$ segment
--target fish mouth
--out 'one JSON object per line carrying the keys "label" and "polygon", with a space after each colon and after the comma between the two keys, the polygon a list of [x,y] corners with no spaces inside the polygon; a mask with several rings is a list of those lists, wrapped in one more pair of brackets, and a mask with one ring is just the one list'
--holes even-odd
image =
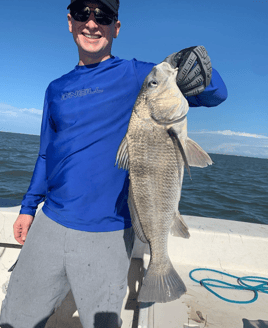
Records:
{"label": "fish mouth", "polygon": [[152,117],[154,120],[155,121],[159,124],[161,125],[168,126],[168,125],[182,122],[185,118],[186,120],[187,114],[184,115],[178,118],[174,119],[166,120],[167,119],[163,120],[157,120],[153,117]]}

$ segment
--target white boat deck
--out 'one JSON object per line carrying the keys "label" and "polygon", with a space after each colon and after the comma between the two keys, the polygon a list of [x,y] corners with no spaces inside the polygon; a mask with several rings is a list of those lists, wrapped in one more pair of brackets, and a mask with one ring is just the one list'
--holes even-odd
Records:
{"label": "white boat deck", "polygon": [[[121,316],[123,320],[123,328],[206,328],[210,327],[217,328],[268,328],[268,294],[260,293],[257,300],[253,303],[247,304],[236,304],[223,301],[189,278],[189,273],[192,269],[201,268],[207,268],[219,270],[239,277],[252,275],[268,278],[268,225],[264,225],[199,217],[183,216],[189,227],[191,238],[186,239],[170,236],[168,249],[170,257],[175,268],[185,283],[188,292],[177,300],[169,303],[139,304],[136,299],[138,290],[144,273],[144,268],[148,266],[149,258],[148,249],[139,240],[135,241],[128,283],[128,291],[123,304]],[[82,328],[71,292],[66,298],[61,306],[48,321],[46,328]],[[20,250],[8,247],[0,247],[0,303],[4,298],[4,294],[10,275],[7,271],[16,260]],[[20,206],[9,208],[0,208],[0,243],[17,244],[13,237],[12,227],[20,208]],[[227,289],[213,288],[219,294],[229,299],[243,301],[253,299],[254,293],[249,291],[238,291]],[[208,277],[226,281],[235,284],[235,280],[215,273],[202,271],[194,273],[194,277],[199,279]]]}

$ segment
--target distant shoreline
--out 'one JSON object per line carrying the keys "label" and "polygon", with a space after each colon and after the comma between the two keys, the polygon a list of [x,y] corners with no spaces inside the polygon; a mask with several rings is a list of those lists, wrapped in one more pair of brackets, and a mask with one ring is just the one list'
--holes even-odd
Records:
{"label": "distant shoreline", "polygon": [[29,134],[17,132],[5,131],[0,131],[0,134],[2,132],[3,133],[18,134],[19,134],[22,135],[20,134],[27,135],[36,136],[40,137],[40,134]]}
{"label": "distant shoreline", "polygon": [[[215,152],[213,153],[208,151],[209,154],[214,154],[223,155],[239,157],[252,158],[262,159],[267,160],[268,158],[262,157],[247,156],[243,155],[227,153],[220,153],[216,152],[215,154]],[[16,132],[0,131],[1,134],[1,132],[3,133],[7,133],[21,135],[40,137],[40,135],[32,134],[20,133]]]}

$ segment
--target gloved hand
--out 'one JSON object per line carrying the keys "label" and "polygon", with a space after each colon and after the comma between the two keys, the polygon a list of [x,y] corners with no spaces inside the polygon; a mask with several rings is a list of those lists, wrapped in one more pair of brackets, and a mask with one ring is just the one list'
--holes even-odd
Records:
{"label": "gloved hand", "polygon": [[206,87],[210,84],[212,73],[212,68],[210,59],[204,46],[194,46],[182,50],[167,57],[164,61],[167,62],[174,68],[178,67],[177,84],[184,96],[195,96],[203,92]]}

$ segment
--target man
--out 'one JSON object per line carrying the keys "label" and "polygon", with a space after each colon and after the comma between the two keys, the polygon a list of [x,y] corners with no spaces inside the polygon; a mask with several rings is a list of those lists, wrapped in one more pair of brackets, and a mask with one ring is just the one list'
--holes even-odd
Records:
{"label": "man", "polygon": [[[118,18],[119,0],[84,1],[72,0],[69,6],[68,23],[79,53],[79,63],[72,71],[50,83],[46,91],[40,139],[40,149],[30,186],[23,200],[20,213],[14,225],[14,235],[17,241],[24,245],[20,254],[18,262],[11,276],[7,294],[2,306],[0,327],[26,328],[43,327],[50,316],[71,289],[77,306],[81,322],[84,328],[100,327],[113,328],[121,326],[120,313],[127,286],[127,275],[133,243],[133,232],[127,204],[128,184],[128,174],[114,166],[117,149],[126,132],[132,109],[143,81],[155,64],[142,62],[135,60],[127,61],[111,55],[112,41],[118,36],[121,24]],[[192,47],[165,58],[173,66],[179,66],[178,83],[188,100],[190,106],[216,106],[226,99],[227,94],[225,86],[217,71],[211,68],[209,59],[203,47]],[[42,201],[46,202],[34,219],[37,206]]]}

